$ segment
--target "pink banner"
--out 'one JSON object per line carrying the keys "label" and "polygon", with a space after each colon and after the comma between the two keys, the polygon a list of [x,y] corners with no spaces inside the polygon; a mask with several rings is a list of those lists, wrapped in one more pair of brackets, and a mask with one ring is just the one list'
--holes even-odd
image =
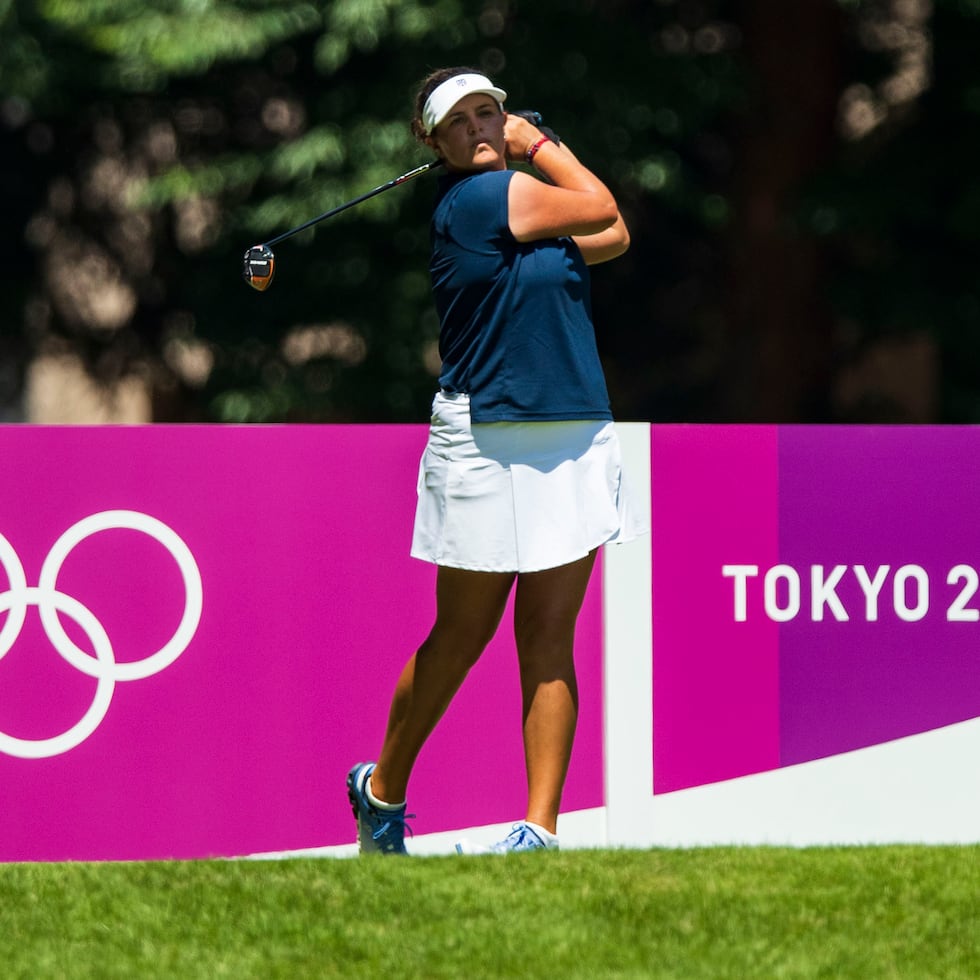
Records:
{"label": "pink banner", "polygon": [[654,703],[654,789],[663,793],[838,755],[980,717],[980,672],[976,670],[980,603],[980,529],[974,501],[980,470],[980,441],[975,427],[843,426],[654,426],[652,432]]}
{"label": "pink banner", "polygon": [[[778,631],[774,623],[761,616],[737,624],[730,615],[732,584],[722,573],[722,564],[748,560],[775,562],[778,547],[777,532],[776,428],[771,426],[656,426],[652,428],[651,470],[652,476],[654,663],[654,789],[661,793],[777,767],[779,763],[779,712]],[[762,605],[753,595],[753,608]]]}
{"label": "pink banner", "polygon": [[[375,757],[384,728],[390,692],[404,661],[426,634],[434,613],[434,568],[408,557],[418,463],[426,432],[422,426],[155,427],[131,428],[0,428],[4,477],[0,491],[0,659],[0,860],[194,858],[302,849],[352,842],[354,834],[343,781],[352,763]],[[417,834],[520,819],[525,803],[516,658],[508,619],[471,675],[420,759],[409,801]],[[581,617],[577,650],[582,704],[578,739],[564,802],[565,811],[602,806],[601,608],[597,570]]]}

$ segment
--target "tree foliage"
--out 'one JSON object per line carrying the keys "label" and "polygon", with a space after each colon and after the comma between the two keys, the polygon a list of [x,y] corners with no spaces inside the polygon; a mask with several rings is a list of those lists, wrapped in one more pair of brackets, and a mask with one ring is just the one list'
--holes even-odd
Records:
{"label": "tree foliage", "polygon": [[[469,63],[491,73],[509,92],[508,106],[535,108],[616,191],[634,236],[630,253],[593,274],[598,334],[619,418],[792,421],[973,419],[980,411],[980,394],[968,368],[980,298],[968,274],[979,205],[973,142],[952,154],[980,103],[971,73],[980,9],[962,0],[853,0],[535,0],[142,0],[6,0],[0,3],[0,168],[8,232],[0,246],[9,312],[0,335],[0,404],[17,405],[28,365],[40,357],[76,356],[102,384],[137,375],[154,395],[154,419],[225,421],[424,420],[438,369],[427,266],[432,179],[424,176],[278,245],[276,283],[262,295],[240,282],[242,252],[429,159],[407,131],[415,85],[434,66]],[[941,397],[905,397],[933,381],[902,378],[902,344],[912,338],[943,367]],[[948,56],[934,79],[930,52],[941,43]],[[873,367],[883,355],[893,367],[882,382]]]}

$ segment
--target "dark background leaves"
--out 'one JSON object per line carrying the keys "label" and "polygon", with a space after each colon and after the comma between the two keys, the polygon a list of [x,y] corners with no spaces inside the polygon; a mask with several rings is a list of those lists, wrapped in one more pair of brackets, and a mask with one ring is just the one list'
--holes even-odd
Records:
{"label": "dark background leaves", "polygon": [[509,107],[535,109],[615,189],[634,241],[625,257],[593,271],[597,333],[619,419],[804,422],[973,422],[980,418],[980,391],[974,371],[980,298],[972,268],[980,209],[976,129],[980,92],[975,70],[980,4],[966,0],[609,0],[481,0],[340,0],[326,4],[270,0],[51,0],[32,2],[0,1],[0,183],[5,229],[0,248],[6,314],[0,327],[0,409],[7,420],[91,420],[93,410],[71,400],[72,383],[87,380],[108,419],[135,390],[142,419],[161,421],[422,421],[435,385],[437,327],[428,290],[427,244],[433,177],[422,177],[277,246],[277,281],[262,295],[240,280],[242,252],[429,159],[407,132],[415,85],[433,67],[469,63],[490,72],[509,92]]}

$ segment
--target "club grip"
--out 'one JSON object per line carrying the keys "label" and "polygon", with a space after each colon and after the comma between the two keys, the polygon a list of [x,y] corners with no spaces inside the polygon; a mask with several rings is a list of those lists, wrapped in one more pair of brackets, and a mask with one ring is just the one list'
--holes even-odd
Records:
{"label": "club grip", "polygon": [[543,118],[540,112],[533,110],[525,110],[507,110],[510,114],[522,117],[530,122],[538,128],[542,134],[557,144],[561,142],[560,138],[554,130],[543,124]]}

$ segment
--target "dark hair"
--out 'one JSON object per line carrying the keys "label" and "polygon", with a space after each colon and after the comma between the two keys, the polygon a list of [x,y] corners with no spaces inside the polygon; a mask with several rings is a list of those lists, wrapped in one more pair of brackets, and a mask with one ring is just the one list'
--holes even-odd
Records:
{"label": "dark hair", "polygon": [[411,131],[417,140],[422,141],[428,134],[422,121],[422,114],[426,101],[434,90],[446,80],[455,76],[465,74],[484,74],[479,69],[463,66],[438,69],[432,72],[421,82],[415,98],[414,107],[414,113],[411,123]]}

